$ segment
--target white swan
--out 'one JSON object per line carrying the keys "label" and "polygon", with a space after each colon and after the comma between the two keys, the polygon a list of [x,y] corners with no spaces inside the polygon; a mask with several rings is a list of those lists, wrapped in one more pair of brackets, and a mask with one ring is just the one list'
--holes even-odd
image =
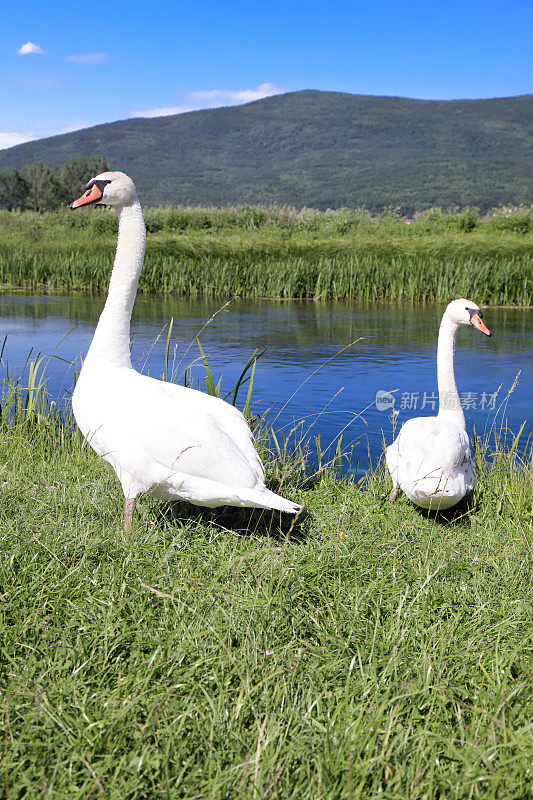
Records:
{"label": "white swan", "polygon": [[72,209],[91,204],[108,204],[115,208],[119,221],[118,242],[107,298],[72,397],[73,411],[79,428],[98,455],[112,466],[117,474],[125,496],[124,517],[126,531],[131,530],[136,497],[144,492],[161,499],[181,498],[198,505],[212,507],[227,505],[276,509],[294,514],[300,510],[300,506],[268,490],[265,485],[263,466],[255,449],[250,428],[241,412],[222,400],[193,389],[154,379],[136,372],[132,366],[130,356],[130,320],[144,258],[146,235],[143,215],[133,182],[122,172],[104,172],[88,182],[85,194],[71,204]]}
{"label": "white swan", "polygon": [[471,456],[468,436],[466,432],[464,415],[460,402],[454,375],[454,353],[456,332],[460,325],[468,323],[490,337],[491,333],[485,325],[479,307],[470,300],[458,299],[448,305],[442,319],[438,337],[437,368],[439,399],[439,411],[437,417],[421,417],[410,419],[403,425],[397,438],[386,450],[386,463],[394,484],[390,499],[395,502],[400,488],[412,502],[425,509],[443,510],[457,504],[475,485],[476,476]]}

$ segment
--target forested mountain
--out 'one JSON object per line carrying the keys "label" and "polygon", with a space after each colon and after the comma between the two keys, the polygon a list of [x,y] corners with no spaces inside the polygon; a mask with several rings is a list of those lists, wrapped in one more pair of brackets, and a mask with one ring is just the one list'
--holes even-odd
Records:
{"label": "forested mountain", "polygon": [[364,206],[375,211],[388,206],[401,206],[406,212],[436,206],[477,206],[484,210],[500,204],[533,203],[531,174],[533,95],[483,100],[435,101],[353,95],[333,92],[303,91],[270,97],[245,105],[157,118],[124,120],[20,145],[0,152],[0,171],[39,161],[55,168],[73,159],[98,154],[106,159],[111,168],[127,172],[135,180],[143,203],[151,205],[201,204],[209,205],[278,203],[323,208]]}

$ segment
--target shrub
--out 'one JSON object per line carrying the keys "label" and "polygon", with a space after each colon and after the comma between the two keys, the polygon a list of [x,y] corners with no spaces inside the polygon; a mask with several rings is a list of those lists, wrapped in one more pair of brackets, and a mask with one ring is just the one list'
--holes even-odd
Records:
{"label": "shrub", "polygon": [[533,207],[521,206],[509,206],[493,210],[486,218],[486,224],[495,229],[507,231],[522,234],[526,234],[533,230]]}
{"label": "shrub", "polygon": [[118,230],[118,220],[116,215],[113,211],[98,213],[91,222],[91,229],[96,235],[109,234],[116,234]]}

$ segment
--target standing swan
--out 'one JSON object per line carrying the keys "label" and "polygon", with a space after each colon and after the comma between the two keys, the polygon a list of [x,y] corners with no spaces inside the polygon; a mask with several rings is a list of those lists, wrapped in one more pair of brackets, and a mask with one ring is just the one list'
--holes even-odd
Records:
{"label": "standing swan", "polygon": [[181,498],[198,505],[212,507],[227,505],[276,509],[294,514],[302,507],[268,490],[264,482],[264,470],[253,443],[252,433],[242,413],[224,401],[199,391],[142,375],[133,369],[130,356],[130,320],[145,252],[146,234],[142,211],[133,182],[122,172],[104,172],[88,182],[85,194],[71,204],[72,209],[91,204],[108,204],[115,208],[119,221],[117,249],[106,301],[72,397],[73,410],[78,426],[97,454],[111,465],[117,474],[125,496],[124,517],[126,532],[131,530],[136,499],[142,492],[161,499]]}
{"label": "standing swan", "polygon": [[386,450],[386,463],[394,484],[389,501],[394,502],[401,488],[409,499],[422,508],[434,510],[444,510],[458,503],[475,485],[476,475],[470,452],[469,441],[466,431],[464,414],[460,402],[454,375],[454,354],[456,331],[461,324],[470,324],[489,337],[491,333],[485,325],[479,307],[469,300],[458,299],[448,305],[442,319],[439,333],[437,355],[437,369],[439,400],[439,411],[437,417],[420,417],[409,420],[403,425],[397,438]]}

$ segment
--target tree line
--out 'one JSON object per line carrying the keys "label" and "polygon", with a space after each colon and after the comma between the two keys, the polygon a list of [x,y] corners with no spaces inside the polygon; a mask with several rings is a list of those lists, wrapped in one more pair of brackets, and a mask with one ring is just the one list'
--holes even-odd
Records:
{"label": "tree line", "polygon": [[41,162],[26,164],[20,169],[11,169],[0,173],[0,206],[10,210],[30,210],[41,213],[59,208],[81,195],[88,181],[96,175],[109,169],[105,157],[93,155],[88,158],[80,157],[70,161],[58,168],[52,168]]}

